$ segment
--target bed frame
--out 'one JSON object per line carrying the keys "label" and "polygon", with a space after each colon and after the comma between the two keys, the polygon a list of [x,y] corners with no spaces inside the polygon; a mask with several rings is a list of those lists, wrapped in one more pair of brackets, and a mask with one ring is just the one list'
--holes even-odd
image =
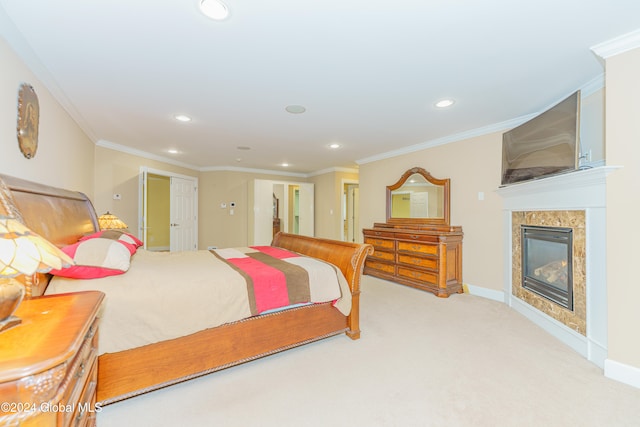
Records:
{"label": "bed frame", "polygon": [[[336,265],[342,271],[348,282],[352,293],[352,308],[349,316],[344,316],[329,303],[311,305],[254,317],[208,329],[186,336],[120,352],[100,355],[98,363],[97,401],[105,405],[308,343],[345,332],[353,340],[360,338],[359,317],[360,280],[365,258],[374,251],[371,245],[300,236],[280,232],[274,237],[272,245],[324,260]],[[90,201],[84,194],[39,184],[0,174],[0,213],[18,217],[30,228],[60,247],[74,243],[82,236],[98,230],[96,213]],[[38,275],[38,279],[30,286],[33,298],[43,294],[49,278],[45,275]]]}

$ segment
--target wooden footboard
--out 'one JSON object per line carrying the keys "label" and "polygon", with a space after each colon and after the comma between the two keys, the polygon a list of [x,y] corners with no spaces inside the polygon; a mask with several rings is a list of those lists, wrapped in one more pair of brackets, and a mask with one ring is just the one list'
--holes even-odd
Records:
{"label": "wooden footboard", "polygon": [[280,232],[274,237],[272,245],[326,261],[340,268],[350,286],[353,300],[351,313],[348,318],[348,326],[347,335],[354,339],[360,338],[359,319],[360,280],[366,256],[373,253],[373,246],[366,244],[361,244],[296,235]]}
{"label": "wooden footboard", "polygon": [[115,402],[230,367],[338,334],[347,330],[345,317],[329,303],[318,305],[306,306],[277,313],[260,316],[206,330],[187,336],[120,352],[101,355],[98,362],[98,382],[97,399],[103,406]]}
{"label": "wooden footboard", "polygon": [[99,356],[97,400],[103,405],[118,401],[282,351],[345,332],[352,339],[360,338],[359,313],[360,280],[365,258],[374,251],[370,245],[344,242],[279,233],[274,238],[272,245],[324,260],[338,266],[345,276],[352,292],[352,306],[350,315],[345,317],[329,303],[306,306],[251,318],[209,329],[187,336],[116,353]]}

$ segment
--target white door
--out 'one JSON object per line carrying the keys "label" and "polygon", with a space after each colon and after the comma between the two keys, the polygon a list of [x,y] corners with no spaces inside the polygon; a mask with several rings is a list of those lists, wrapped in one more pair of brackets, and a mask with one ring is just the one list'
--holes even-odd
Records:
{"label": "white door", "polygon": [[410,218],[428,218],[428,192],[411,192],[410,195]]}
{"label": "white door", "polygon": [[149,217],[154,214],[148,205],[149,189],[149,174],[170,177],[170,220],[168,225],[170,238],[169,247],[170,251],[196,250],[198,244],[197,231],[197,188],[198,180],[194,177],[176,175],[168,172],[141,167],[140,171],[139,186],[139,230],[138,235],[144,243],[144,249],[148,249],[147,240],[149,236]]}
{"label": "white door", "polygon": [[273,181],[265,180],[254,180],[253,187],[254,195],[253,218],[253,239],[248,243],[251,245],[270,245],[272,240],[273,234]]}
{"label": "white door", "polygon": [[142,169],[139,176],[139,216],[139,229],[138,236],[142,241],[145,249],[147,249],[148,235],[148,228],[147,224],[148,212],[148,206],[147,202],[148,198],[148,173],[146,169]]}
{"label": "white door", "polygon": [[175,177],[171,177],[171,188],[170,243],[170,248],[171,252],[178,251],[188,251],[197,249],[195,238],[195,227],[194,196],[195,190],[193,180]]}
{"label": "white door", "polygon": [[299,227],[298,234],[313,237],[315,233],[314,224],[314,184],[310,183],[299,183],[299,190],[298,209],[299,217]]}

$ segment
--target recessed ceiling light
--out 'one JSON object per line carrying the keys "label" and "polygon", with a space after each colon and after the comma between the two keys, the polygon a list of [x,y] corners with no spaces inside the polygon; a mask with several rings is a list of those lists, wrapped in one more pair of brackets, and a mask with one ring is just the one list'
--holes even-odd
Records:
{"label": "recessed ceiling light", "polygon": [[329,145],[329,148],[334,149],[336,149],[341,148],[341,144],[335,143],[333,143]]}
{"label": "recessed ceiling light", "polygon": [[290,166],[289,165],[288,163],[282,163],[281,166],[286,167]]}
{"label": "recessed ceiling light", "polygon": [[451,99],[443,99],[435,103],[435,106],[438,108],[444,108],[452,106],[455,102],[455,100]]}
{"label": "recessed ceiling light", "polygon": [[183,115],[177,115],[176,114],[175,119],[182,122],[189,122],[192,120],[189,116]]}
{"label": "recessed ceiling light", "polygon": [[168,153],[173,154],[177,154],[178,152],[178,150],[176,149],[170,149],[169,148]]}
{"label": "recessed ceiling light", "polygon": [[210,18],[214,20],[220,21],[226,19],[229,15],[229,10],[225,3],[220,0],[201,0],[200,4],[200,8],[203,14]]}
{"label": "recessed ceiling light", "polygon": [[285,110],[288,112],[294,114],[300,114],[305,112],[306,110],[306,108],[304,106],[300,105],[290,105],[285,108]]}

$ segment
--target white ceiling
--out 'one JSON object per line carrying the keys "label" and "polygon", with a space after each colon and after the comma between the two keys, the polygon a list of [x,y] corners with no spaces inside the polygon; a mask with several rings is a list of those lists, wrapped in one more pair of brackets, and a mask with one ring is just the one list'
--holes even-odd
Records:
{"label": "white ceiling", "polygon": [[[0,0],[0,32],[98,145],[126,147],[201,170],[218,167],[275,170],[306,174],[330,168],[352,168],[372,158],[506,123],[543,111],[574,91],[602,80],[604,67],[590,47],[640,28],[640,1],[636,0],[270,0],[226,0],[232,16],[218,23],[199,14],[199,0]],[[445,97],[455,98],[455,106],[439,111],[432,104]],[[284,110],[290,103],[306,106],[305,114],[290,114]],[[191,123],[179,123],[172,117],[181,113],[194,117]],[[343,146],[337,151],[326,148],[335,141]],[[180,151],[174,156],[167,152],[171,147]]]}

